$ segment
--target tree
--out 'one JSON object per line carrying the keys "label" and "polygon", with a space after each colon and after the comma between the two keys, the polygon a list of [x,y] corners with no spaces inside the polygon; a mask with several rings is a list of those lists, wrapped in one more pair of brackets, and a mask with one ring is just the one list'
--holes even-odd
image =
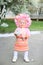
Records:
{"label": "tree", "polygon": [[[31,12],[31,13],[36,11],[37,10],[39,6],[39,1],[41,0],[13,0],[12,3],[11,7],[10,5],[12,11],[16,14],[21,13],[26,13]],[[31,11],[31,9],[32,9],[32,10]]]}

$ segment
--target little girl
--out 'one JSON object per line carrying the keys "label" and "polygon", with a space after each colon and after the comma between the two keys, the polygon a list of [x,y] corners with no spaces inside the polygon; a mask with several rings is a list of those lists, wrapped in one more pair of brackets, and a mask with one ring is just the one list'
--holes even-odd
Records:
{"label": "little girl", "polygon": [[30,32],[28,28],[31,24],[31,20],[29,16],[30,15],[24,14],[20,14],[16,15],[14,19],[17,26],[16,30],[15,30],[14,34],[16,37],[16,41],[14,45],[14,53],[13,62],[17,62],[16,61],[18,57],[18,51],[24,51],[24,60],[27,62],[29,62],[28,53],[29,48],[28,45],[28,39],[30,36]]}

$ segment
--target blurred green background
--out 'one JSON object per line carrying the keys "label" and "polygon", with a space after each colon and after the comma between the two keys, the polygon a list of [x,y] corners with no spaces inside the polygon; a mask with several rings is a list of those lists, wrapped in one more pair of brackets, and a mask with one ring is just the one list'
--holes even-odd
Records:
{"label": "blurred green background", "polygon": [[[16,27],[14,20],[9,19],[9,21],[7,18],[6,20],[2,20],[1,24],[2,23],[7,23],[8,25],[8,27],[4,27],[0,26],[0,33],[8,33],[15,32],[13,31],[17,28]],[[32,23],[29,29],[32,31],[43,31],[43,21],[32,20]]]}

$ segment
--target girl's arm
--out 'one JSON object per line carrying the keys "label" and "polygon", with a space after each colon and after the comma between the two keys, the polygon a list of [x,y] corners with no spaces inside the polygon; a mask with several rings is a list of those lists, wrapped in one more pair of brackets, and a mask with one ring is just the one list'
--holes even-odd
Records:
{"label": "girl's arm", "polygon": [[21,35],[14,34],[16,37],[17,38],[24,40],[26,40],[30,37],[27,35],[24,37],[20,34]]}
{"label": "girl's arm", "polygon": [[15,38],[22,38],[22,35],[13,34],[17,37]]}

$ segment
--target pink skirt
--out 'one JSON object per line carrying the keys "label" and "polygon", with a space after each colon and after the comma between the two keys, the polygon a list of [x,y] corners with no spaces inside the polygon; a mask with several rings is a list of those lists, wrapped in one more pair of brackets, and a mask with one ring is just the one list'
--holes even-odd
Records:
{"label": "pink skirt", "polygon": [[29,50],[28,41],[27,40],[17,39],[15,44],[14,45],[14,50],[19,51],[25,51]]}

